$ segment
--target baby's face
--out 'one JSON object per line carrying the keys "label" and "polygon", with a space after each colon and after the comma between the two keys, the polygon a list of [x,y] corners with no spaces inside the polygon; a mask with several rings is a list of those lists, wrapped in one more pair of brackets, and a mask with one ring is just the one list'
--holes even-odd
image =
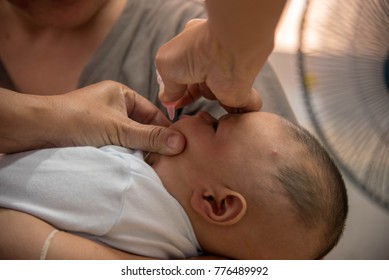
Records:
{"label": "baby's face", "polygon": [[[163,178],[172,178],[172,172],[180,183],[178,189],[190,188],[190,192],[208,185],[220,185],[245,194],[248,205],[247,219],[243,222],[242,235],[237,235],[237,239],[242,242],[238,247],[243,248],[237,257],[250,259],[255,258],[273,259],[282,256],[287,259],[297,258],[302,259],[311,257],[316,245],[317,240],[312,233],[308,234],[294,218],[294,209],[286,195],[283,195],[283,188],[273,183],[274,179],[273,174],[277,173],[280,162],[293,158],[295,145],[290,141],[284,130],[285,126],[280,117],[273,114],[262,112],[257,112],[241,114],[228,114],[217,120],[205,112],[201,112],[194,116],[185,116],[171,126],[185,135],[187,142],[185,150],[179,155],[172,157],[164,157],[169,163],[169,174]],[[253,223],[260,225],[258,231],[253,231]],[[258,196],[254,192],[260,195],[260,202],[256,200]],[[260,242],[258,242],[258,232],[260,232]]]}
{"label": "baby's face", "polygon": [[248,175],[254,172],[258,173],[258,167],[263,171],[270,171],[274,157],[274,153],[281,149],[282,145],[279,117],[272,114],[261,112],[257,112],[242,114],[229,114],[222,116],[218,121],[206,112],[201,112],[193,116],[183,116],[175,123],[171,127],[181,132],[185,135],[187,142],[184,152],[174,158],[175,164],[180,165],[187,166],[186,172],[191,175],[195,174],[196,178],[206,180],[213,181],[227,185],[234,184],[242,184],[246,180],[253,179]]}

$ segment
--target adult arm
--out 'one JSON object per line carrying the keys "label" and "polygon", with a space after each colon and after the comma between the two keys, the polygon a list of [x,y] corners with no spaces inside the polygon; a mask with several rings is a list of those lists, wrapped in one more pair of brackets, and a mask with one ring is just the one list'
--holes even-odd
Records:
{"label": "adult arm", "polygon": [[45,96],[22,94],[0,88],[0,153],[10,153],[40,148],[70,146],[81,146],[88,145],[97,147],[109,144],[119,145],[134,149],[138,149],[170,155],[179,153],[183,150],[185,143],[184,136],[177,131],[167,128],[169,121],[154,105],[140,95],[122,84],[110,81],[104,81],[63,95]]}
{"label": "adult arm", "polygon": [[[43,221],[33,216],[17,211],[6,209],[0,209],[0,259],[39,259],[43,245],[50,234],[55,228]],[[62,231],[60,231],[54,235],[47,252],[46,259],[139,259],[151,259],[145,257],[127,253],[122,251],[111,248],[84,238]]]}
{"label": "adult arm", "polygon": [[180,107],[187,105],[202,96],[218,99],[221,104],[227,108],[239,108],[243,111],[259,110],[262,104],[259,95],[252,88],[254,80],[273,48],[275,30],[286,0],[275,0],[271,1],[263,0],[205,0],[208,13],[208,20],[197,20],[189,22],[187,26],[183,32],[161,47],[156,58],[157,67],[165,86],[160,95],[161,101],[166,104],[172,103]]}
{"label": "adult arm", "polygon": [[[43,245],[48,237],[55,229],[53,226],[31,215],[21,212],[8,209],[0,208],[0,259],[39,259],[41,255]],[[67,232],[59,231],[53,237],[47,251],[46,259],[67,260],[71,259],[80,260],[148,260],[153,258],[146,257],[125,252],[118,250]],[[205,255],[196,257],[190,259],[225,259],[219,256]]]}

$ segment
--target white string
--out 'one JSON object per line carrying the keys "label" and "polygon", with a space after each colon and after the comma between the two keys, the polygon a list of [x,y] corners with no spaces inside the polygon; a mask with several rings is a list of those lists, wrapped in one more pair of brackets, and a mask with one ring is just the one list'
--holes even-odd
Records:
{"label": "white string", "polygon": [[57,232],[60,232],[56,229],[49,234],[45,241],[41,250],[40,259],[41,260],[45,260],[47,255],[48,250],[50,246],[52,240],[54,236]]}

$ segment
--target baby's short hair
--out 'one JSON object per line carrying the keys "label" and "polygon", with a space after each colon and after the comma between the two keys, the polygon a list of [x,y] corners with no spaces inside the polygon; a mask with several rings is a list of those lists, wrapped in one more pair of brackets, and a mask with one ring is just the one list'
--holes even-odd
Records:
{"label": "baby's short hair", "polygon": [[324,231],[322,240],[318,240],[321,244],[321,250],[316,257],[318,259],[322,258],[330,252],[335,247],[343,233],[348,211],[348,204],[346,188],[341,174],[337,167],[327,152],[314,136],[313,136],[305,129],[286,120],[282,120],[285,131],[296,144],[298,148],[298,155],[291,160],[281,163],[277,173],[273,175],[285,190],[296,210],[298,219],[306,228],[322,227]]}

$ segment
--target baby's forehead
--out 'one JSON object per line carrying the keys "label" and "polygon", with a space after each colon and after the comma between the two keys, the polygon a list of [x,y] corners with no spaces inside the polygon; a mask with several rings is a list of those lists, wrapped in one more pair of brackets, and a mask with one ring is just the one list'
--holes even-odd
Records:
{"label": "baby's forehead", "polygon": [[223,116],[219,119],[219,123],[225,121],[235,128],[243,131],[245,135],[252,135],[254,136],[258,134],[265,136],[274,137],[276,133],[278,135],[283,133],[281,132],[286,130],[282,127],[289,122],[288,121],[279,116],[272,113],[263,112],[259,111],[260,112],[252,112],[237,114],[228,114]]}

